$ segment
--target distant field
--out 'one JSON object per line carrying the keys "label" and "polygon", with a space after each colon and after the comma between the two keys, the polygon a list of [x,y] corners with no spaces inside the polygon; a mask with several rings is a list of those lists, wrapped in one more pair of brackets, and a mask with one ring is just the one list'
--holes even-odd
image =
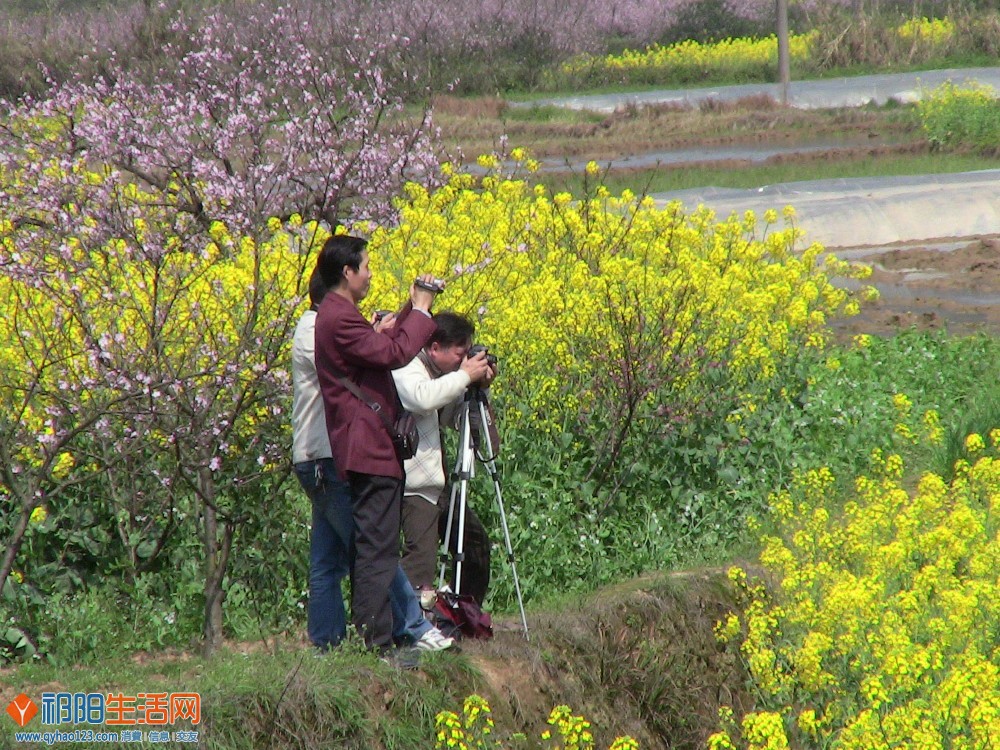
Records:
{"label": "distant field", "polygon": [[[627,187],[636,192],[664,192],[708,185],[742,188],[812,179],[959,172],[1000,166],[1000,158],[959,151],[951,152],[931,149],[914,107],[867,107],[858,109],[806,110],[780,108],[768,99],[708,108],[666,106],[628,109],[608,115],[549,107],[511,108],[498,98],[467,99],[442,97],[435,101],[435,117],[445,149],[473,161],[478,154],[493,152],[505,135],[508,148],[523,147],[545,166],[534,178],[554,189],[578,193],[586,161],[595,160],[601,168],[606,186],[616,193]],[[750,149],[769,147],[779,153],[764,161],[738,158],[712,162],[712,149],[738,150],[742,145]],[[684,164],[654,162],[657,152],[704,149],[706,157]],[[641,169],[626,165],[622,159],[653,154]]]}

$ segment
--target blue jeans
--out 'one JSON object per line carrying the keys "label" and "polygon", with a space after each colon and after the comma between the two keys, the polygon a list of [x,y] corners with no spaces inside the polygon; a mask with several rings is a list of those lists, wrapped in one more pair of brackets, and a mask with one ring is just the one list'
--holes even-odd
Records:
{"label": "blue jeans", "polygon": [[401,566],[397,566],[396,572],[390,587],[389,596],[393,614],[393,636],[396,641],[417,641],[433,627],[424,614],[414,590]]}
{"label": "blue jeans", "polygon": [[[312,530],[310,542],[309,597],[307,613],[307,631],[310,641],[321,650],[335,646],[346,636],[346,614],[341,585],[342,579],[350,573],[354,559],[354,522],[349,484],[338,479],[332,459],[328,458],[296,464],[294,468],[299,481],[312,503]],[[396,639],[417,640],[433,627],[423,615],[414,591],[400,566],[390,585],[389,597],[393,615],[393,634]]]}

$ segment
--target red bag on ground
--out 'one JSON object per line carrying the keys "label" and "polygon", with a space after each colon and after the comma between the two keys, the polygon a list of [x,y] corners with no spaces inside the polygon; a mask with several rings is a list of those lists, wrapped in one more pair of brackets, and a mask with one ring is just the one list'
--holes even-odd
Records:
{"label": "red bag on ground", "polygon": [[446,636],[466,638],[489,639],[493,637],[492,620],[490,615],[482,610],[479,604],[470,594],[457,594],[447,591],[438,591],[434,610],[437,616],[437,626]]}

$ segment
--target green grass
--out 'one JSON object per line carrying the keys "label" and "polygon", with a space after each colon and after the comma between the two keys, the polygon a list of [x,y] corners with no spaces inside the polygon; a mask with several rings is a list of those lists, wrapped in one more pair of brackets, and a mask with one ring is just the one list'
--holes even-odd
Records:
{"label": "green grass", "polygon": [[530,123],[599,123],[607,119],[607,114],[590,110],[579,110],[552,105],[537,105],[528,107],[508,107],[503,112],[504,119],[510,121]]}
{"label": "green grass", "polygon": [[[720,649],[713,633],[713,624],[735,606],[734,592],[722,570],[654,574],[582,597],[578,595],[544,612],[530,612],[531,641],[524,639],[519,631],[499,629],[493,641],[463,641],[462,652],[424,655],[418,671],[399,671],[350,646],[320,657],[293,641],[254,647],[250,654],[225,649],[210,659],[170,652],[133,659],[109,656],[102,664],[62,669],[32,663],[0,673],[0,698],[4,704],[21,691],[38,703],[43,692],[123,693],[129,697],[141,692],[197,692],[201,697],[201,723],[168,725],[164,729],[199,731],[198,747],[215,750],[335,748],[339,750],[429,750],[434,747],[434,717],[443,709],[460,713],[463,700],[472,693],[483,696],[491,706],[498,746],[519,750],[539,750],[552,744],[538,741],[552,707],[564,703],[594,722],[595,747],[607,748],[616,736],[632,733],[645,748],[664,742],[680,750],[703,748],[703,738],[714,726],[721,696],[742,704],[745,672],[735,656]],[[5,718],[0,723],[0,747],[6,748],[14,739],[15,725]],[[71,746],[83,750],[100,750],[111,745],[84,741]],[[27,731],[53,731],[38,718],[25,727]],[[99,725],[94,731],[117,731],[123,727]],[[78,725],[63,725],[61,732],[82,728]]]}
{"label": "green grass", "polygon": [[[849,161],[812,161],[800,163],[764,164],[744,167],[696,166],[677,168],[664,167],[630,171],[612,170],[605,178],[605,184],[614,195],[627,188],[635,192],[657,193],[689,189],[707,186],[750,189],[767,185],[811,180],[953,173],[1000,168],[1000,157],[946,154],[921,154],[909,156],[858,157]],[[577,195],[583,193],[583,174],[543,173],[538,180],[555,192],[566,191]]]}
{"label": "green grass", "polygon": [[[435,712],[454,705],[456,693],[475,690],[477,676],[454,654],[436,654],[422,659],[422,672],[402,672],[350,647],[322,656],[296,644],[286,644],[245,654],[227,650],[210,659],[184,654],[165,653],[146,659],[108,658],[103,664],[66,670],[30,663],[3,675],[5,699],[22,691],[39,704],[42,692],[122,693],[132,697],[145,692],[197,692],[201,698],[201,720],[196,726],[186,722],[160,727],[134,727],[142,730],[199,731],[199,746],[222,750],[261,747],[288,748],[325,747],[352,748],[424,748],[432,736]],[[3,722],[0,740],[13,739],[13,723]],[[30,731],[53,731],[36,718],[26,729]],[[75,743],[74,748],[98,748],[106,745]],[[114,725],[98,727],[102,732],[122,729]],[[65,725],[60,730],[68,733],[81,727]]]}
{"label": "green grass", "polygon": [[962,51],[946,57],[922,61],[912,64],[899,63],[879,66],[871,64],[861,64],[844,67],[834,67],[808,74],[797,79],[793,70],[792,80],[821,80],[835,78],[848,78],[869,75],[916,72],[944,69],[959,69],[985,67],[993,67],[997,65],[997,58],[972,51],[966,52]]}

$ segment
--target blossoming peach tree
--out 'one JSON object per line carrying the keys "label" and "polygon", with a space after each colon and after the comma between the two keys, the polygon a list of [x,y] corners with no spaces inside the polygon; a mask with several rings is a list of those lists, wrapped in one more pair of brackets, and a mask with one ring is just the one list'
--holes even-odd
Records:
{"label": "blossoming peach tree", "polygon": [[128,575],[152,566],[178,531],[203,540],[205,646],[212,649],[221,639],[223,584],[237,532],[253,515],[272,513],[287,451],[287,346],[315,241],[325,227],[349,216],[385,218],[394,189],[404,177],[432,178],[435,163],[426,138],[427,116],[403,116],[401,101],[383,71],[403,44],[367,45],[360,31],[339,40],[321,18],[280,8],[236,25],[220,12],[198,28],[186,28],[183,15],[175,23],[192,44],[148,84],[113,63],[100,80],[75,82],[56,89],[50,98],[11,105],[0,119],[0,301],[3,323],[0,440],[3,559],[0,563],[0,594],[9,578],[37,507],[56,511],[79,482],[101,487]]}

